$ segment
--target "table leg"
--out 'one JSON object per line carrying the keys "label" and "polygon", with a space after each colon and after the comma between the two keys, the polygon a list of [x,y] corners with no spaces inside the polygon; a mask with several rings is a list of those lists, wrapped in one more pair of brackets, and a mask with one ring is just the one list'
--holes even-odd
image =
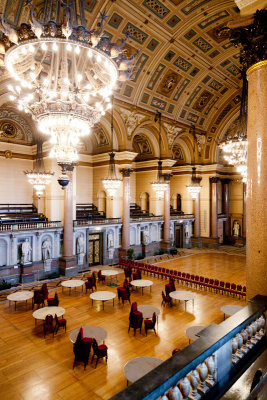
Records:
{"label": "table leg", "polygon": [[93,307],[93,299],[91,300],[92,304],[91,304]]}
{"label": "table leg", "polygon": [[17,302],[15,300],[15,311],[16,309],[16,304]]}
{"label": "table leg", "polygon": [[104,311],[104,301],[102,301],[102,306]]}
{"label": "table leg", "polygon": [[150,286],[150,292],[152,292],[152,286]]}
{"label": "table leg", "polygon": [[71,293],[71,288],[69,288],[69,296]]}
{"label": "table leg", "polygon": [[10,307],[10,303],[11,303],[9,299],[9,309]]}
{"label": "table leg", "polygon": [[35,317],[35,327],[37,324],[37,319]]}
{"label": "table leg", "polygon": [[113,308],[114,306],[114,297],[113,299]]}
{"label": "table leg", "polygon": [[186,305],[187,301],[185,299],[185,312],[186,310]]}
{"label": "table leg", "polygon": [[225,319],[225,312],[224,314],[224,321]]}

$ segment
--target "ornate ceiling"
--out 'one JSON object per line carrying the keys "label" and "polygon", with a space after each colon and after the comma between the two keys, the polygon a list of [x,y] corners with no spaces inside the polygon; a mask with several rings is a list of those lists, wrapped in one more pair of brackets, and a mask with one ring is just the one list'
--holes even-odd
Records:
{"label": "ornate ceiling", "polygon": [[[196,132],[205,135],[206,146],[214,143],[223,132],[223,128],[238,115],[240,104],[240,76],[239,49],[232,45],[225,34],[219,35],[221,27],[239,16],[239,10],[233,0],[105,0],[85,0],[88,29],[96,26],[98,13],[105,10],[108,16],[104,31],[107,36],[112,37],[112,41],[119,41],[125,32],[130,32],[130,37],[127,41],[126,48],[129,58],[139,50],[135,70],[131,79],[125,82],[120,82],[115,92],[116,110],[114,117],[118,116],[118,126],[123,123],[125,135],[123,147],[128,148],[127,141],[136,149],[149,157],[153,149],[153,143],[139,132],[138,137],[133,140],[137,127],[143,124],[145,119],[150,118],[153,132],[157,128],[155,124],[153,129],[153,114],[158,110],[162,112],[165,138],[165,155],[170,155],[181,163],[185,158],[184,150],[175,139],[188,135],[189,128],[193,123],[196,127]],[[0,10],[8,24],[19,25],[23,22],[28,22],[29,8],[22,0],[1,0]],[[108,122],[105,128],[96,128],[94,134],[94,145],[98,152],[105,151],[109,142]],[[0,83],[0,108],[6,107],[5,89],[8,76],[2,68],[2,77]],[[204,148],[203,158],[203,162],[210,160],[210,154]],[[38,5],[42,1],[32,1]]]}

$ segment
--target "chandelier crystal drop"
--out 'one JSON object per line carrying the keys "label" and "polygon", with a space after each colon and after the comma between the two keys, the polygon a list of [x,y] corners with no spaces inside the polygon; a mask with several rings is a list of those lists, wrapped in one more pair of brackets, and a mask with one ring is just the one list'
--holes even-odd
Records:
{"label": "chandelier crystal drop", "polygon": [[242,72],[243,82],[242,93],[239,118],[238,127],[237,131],[233,137],[226,137],[226,139],[220,143],[219,147],[222,149],[224,157],[227,163],[236,167],[237,171],[240,173],[243,178],[243,182],[247,182],[247,152],[248,148],[247,131],[247,85],[246,72],[244,69]]}
{"label": "chandelier crystal drop", "polygon": [[63,157],[67,163],[77,161],[77,147],[82,136],[88,135],[92,126],[97,123],[111,106],[111,96],[116,84],[117,80],[123,81],[130,78],[133,71],[134,56],[129,59],[125,57],[123,47],[129,35],[128,32],[120,43],[111,43],[109,38],[103,32],[103,24],[107,17],[104,11],[99,17],[96,29],[88,30],[86,25],[84,1],[78,1],[44,0],[42,11],[30,3],[30,25],[24,23],[18,28],[11,27],[4,19],[0,17],[0,29],[4,34],[0,44],[4,55],[4,63],[13,81],[8,87],[10,94],[10,100],[14,101],[19,110],[29,113],[38,124],[41,131],[50,136],[55,147],[52,153],[61,164]]}

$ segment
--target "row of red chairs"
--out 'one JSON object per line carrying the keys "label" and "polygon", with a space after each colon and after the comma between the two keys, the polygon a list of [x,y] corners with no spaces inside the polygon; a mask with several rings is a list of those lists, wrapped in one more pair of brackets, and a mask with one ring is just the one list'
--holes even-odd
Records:
{"label": "row of red chairs", "polygon": [[238,295],[240,299],[240,297],[246,297],[246,286],[241,287],[243,285],[227,282],[225,282],[220,280],[197,275],[183,272],[175,270],[135,261],[121,258],[120,257],[119,262],[120,265],[130,267],[134,269],[139,269],[145,273],[159,277],[164,278],[171,278],[186,285],[193,287],[202,289],[202,288],[216,291],[216,293],[229,293],[233,295]]}

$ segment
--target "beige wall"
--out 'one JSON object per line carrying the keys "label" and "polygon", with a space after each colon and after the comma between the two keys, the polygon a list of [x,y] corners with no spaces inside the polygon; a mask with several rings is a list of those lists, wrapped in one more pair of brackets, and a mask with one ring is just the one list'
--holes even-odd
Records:
{"label": "beige wall", "polygon": [[93,172],[92,167],[86,166],[77,166],[76,169],[76,188],[77,192],[76,199],[77,204],[80,203],[92,203],[93,201]]}
{"label": "beige wall", "polygon": [[230,184],[230,208],[229,210],[230,214],[238,214],[243,213],[243,184],[242,182],[238,182],[232,181]]}

